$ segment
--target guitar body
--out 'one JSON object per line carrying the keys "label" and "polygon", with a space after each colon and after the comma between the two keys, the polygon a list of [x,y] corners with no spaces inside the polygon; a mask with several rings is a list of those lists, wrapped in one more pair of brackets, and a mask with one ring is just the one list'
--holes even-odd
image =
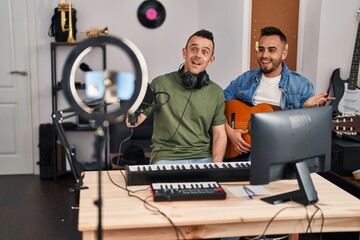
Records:
{"label": "guitar body", "polygon": [[342,80],[340,76],[340,69],[336,69],[333,73],[332,77],[332,81],[334,89],[334,97],[336,98],[332,103],[333,108],[334,112],[343,113],[341,114],[348,115],[355,114],[359,115],[360,111],[360,90],[356,87],[356,83],[355,82],[355,87],[350,87],[349,84],[349,80]]}
{"label": "guitar body", "polygon": [[[250,106],[238,100],[228,100],[225,104],[225,115],[227,119],[229,124],[232,128],[237,129],[248,130],[248,133],[243,135],[243,139],[250,144],[251,142],[251,137],[250,135],[251,131],[250,122],[252,113],[263,112],[268,112],[273,111],[273,106],[266,104],[259,104],[255,106]],[[232,144],[229,139],[226,148],[225,157],[229,158],[233,158],[239,155]]]}
{"label": "guitar body", "polygon": [[351,90],[348,87],[348,83],[345,83],[344,86],[346,90],[345,90],[344,94],[339,103],[339,110],[342,114],[347,115],[352,115],[354,114],[359,115],[360,113],[360,92],[358,88]]}
{"label": "guitar body", "polygon": [[331,104],[333,108],[333,112],[340,113],[341,113],[339,106],[340,101],[342,98],[344,94],[345,88],[345,81],[340,78],[340,70],[339,68],[335,70],[334,69],[331,79],[331,81],[333,85],[333,88],[335,100],[332,101]]}

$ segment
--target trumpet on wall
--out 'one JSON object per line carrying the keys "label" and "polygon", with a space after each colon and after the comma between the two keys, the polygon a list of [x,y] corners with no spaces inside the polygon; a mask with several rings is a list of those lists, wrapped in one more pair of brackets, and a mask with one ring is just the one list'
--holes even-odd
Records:
{"label": "trumpet on wall", "polygon": [[108,32],[108,27],[103,28],[105,29],[95,29],[97,28],[91,29],[85,32],[85,39],[98,36],[107,35],[109,31]]}
{"label": "trumpet on wall", "polygon": [[[72,5],[71,0],[68,0],[68,4],[66,6],[66,2],[65,0],[61,0],[61,2],[58,6],[58,9],[61,13],[61,28],[63,32],[67,31],[68,33],[68,37],[67,42],[69,42],[71,43],[76,41],[74,36],[73,33],[73,23],[72,14],[73,10],[72,9]],[[66,19],[66,13],[68,13],[68,19]],[[66,27],[66,20],[68,20],[68,24]]]}

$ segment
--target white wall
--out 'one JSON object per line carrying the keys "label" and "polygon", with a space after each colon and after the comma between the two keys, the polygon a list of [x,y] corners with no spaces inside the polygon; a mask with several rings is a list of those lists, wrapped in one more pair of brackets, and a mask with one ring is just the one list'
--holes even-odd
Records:
{"label": "white wall", "polygon": [[[245,7],[248,0],[243,1],[229,0],[221,1],[224,7],[221,7],[218,0],[203,0],[198,2],[201,5],[199,13],[199,27],[211,30],[214,34],[215,42],[215,62],[206,70],[211,78],[221,86],[224,88],[228,85],[230,81],[236,78],[242,70],[242,65],[244,66],[244,62],[242,62],[242,56],[246,54],[246,49],[242,49],[243,45],[243,42],[247,40],[245,36],[249,34],[243,31],[249,30],[243,28]],[[247,70],[247,62],[245,62],[245,66]],[[247,25],[249,21],[245,21]]]}
{"label": "white wall", "polygon": [[[241,59],[243,55],[242,43],[244,35],[242,26],[243,22],[243,5],[246,1],[222,0],[221,5],[215,0],[184,0],[180,1],[166,0],[161,1],[166,10],[166,19],[162,26],[156,29],[148,29],[142,26],[137,19],[137,9],[143,0],[107,0],[103,2],[92,0],[83,1],[79,0],[72,0],[73,6],[77,11],[77,39],[81,40],[84,36],[83,32],[92,28],[97,28],[101,29],[107,26],[111,35],[131,40],[142,51],[148,66],[150,80],[161,74],[176,70],[183,61],[181,51],[190,35],[196,31],[203,28],[210,30],[214,33],[216,48],[216,62],[208,69],[210,77],[222,87],[226,87],[229,81],[235,78],[243,69]],[[47,35],[52,14],[59,1],[51,1],[39,0],[36,7],[37,11],[39,79],[40,110],[40,122],[50,121],[51,105],[51,94],[50,81],[51,77],[50,66],[50,42],[55,40]],[[226,8],[220,6],[227,6]]]}
{"label": "white wall", "polygon": [[[162,26],[156,29],[148,29],[142,26],[137,19],[136,12],[143,0],[107,0],[103,2],[92,0],[73,0],[73,5],[77,10],[77,16],[78,40],[83,39],[84,31],[94,28],[103,28],[107,26],[111,35],[128,39],[135,43],[144,55],[149,69],[149,79],[170,71],[176,70],[182,61],[181,51],[188,37],[197,30],[203,28],[209,29],[214,33],[216,48],[216,60],[208,70],[210,77],[222,87],[226,87],[231,80],[244,71],[248,69],[249,48],[250,12],[251,0],[238,1],[234,0],[224,0],[220,2],[216,0],[184,0],[180,1],[168,0],[160,0],[166,10],[166,19]],[[332,72],[335,68],[342,68],[341,74],[345,80],[349,73],[357,26],[355,14],[360,4],[359,0],[331,0],[321,1],[301,0],[298,63],[298,72],[303,74],[313,82],[317,92],[327,90]],[[47,35],[52,14],[59,1],[37,0],[36,7],[38,71],[40,112],[40,122],[50,121],[51,106],[50,69],[50,42],[55,40]]]}
{"label": "white wall", "polygon": [[[319,81],[318,87],[322,87],[321,83],[326,82],[331,76],[327,70],[334,70],[337,68],[341,68],[341,76],[344,81],[349,78],[350,68],[354,50],[356,34],[358,29],[359,23],[355,15],[360,5],[360,1],[345,1],[331,0],[329,1],[324,1],[321,13],[323,17],[320,24],[320,37],[319,41],[322,45],[319,49],[317,72],[317,78]],[[360,86],[359,82],[358,80],[358,86]]]}
{"label": "white wall", "polygon": [[[224,6],[228,5],[227,9],[220,9],[218,0],[184,0],[180,1],[168,0],[161,1],[166,10],[166,19],[162,26],[156,29],[147,29],[140,24],[137,18],[137,9],[143,0],[111,0],[101,1],[89,0],[85,1],[73,0],[73,6],[77,11],[77,40],[84,39],[84,31],[94,28],[101,29],[108,26],[109,34],[117,37],[129,39],[140,49],[146,60],[148,67],[150,80],[161,74],[176,70],[183,61],[181,51],[190,35],[202,28],[208,29],[214,33],[216,48],[216,61],[208,70],[211,78],[221,86],[224,87],[241,72],[242,44],[242,39],[244,35],[242,31],[243,17],[243,1],[225,0],[221,2]],[[37,0],[36,5],[37,41],[39,94],[40,122],[51,122],[51,77],[50,54],[50,43],[55,40],[47,35],[54,9],[61,0],[53,1]],[[76,135],[68,132],[69,141],[76,144],[80,160],[91,158],[91,153],[88,149],[92,146],[93,137],[89,136],[84,140],[84,134]],[[64,61],[72,48],[61,47],[57,53],[58,57],[57,72],[58,79],[60,79]],[[66,106],[66,101],[60,101],[61,108]]]}
{"label": "white wall", "polygon": [[337,0],[324,0],[320,1],[302,0],[302,12],[300,24],[304,24],[304,33],[301,44],[303,48],[298,51],[303,53],[300,63],[302,64],[298,71],[308,77],[314,84],[317,93],[325,91],[329,88],[332,73],[336,68],[341,68],[341,76],[343,80],[348,79],[358,24],[355,14],[360,6],[360,0],[354,0],[343,1]]}
{"label": "white wall", "polygon": [[[83,39],[83,31],[95,28],[101,29],[107,26],[111,35],[128,39],[135,43],[145,57],[149,70],[149,80],[161,74],[176,70],[182,62],[181,51],[190,35],[201,28],[206,28],[214,33],[216,48],[215,52],[216,60],[208,70],[210,77],[222,87],[224,88],[237,76],[249,68],[249,49],[251,9],[251,0],[178,0],[160,0],[166,10],[166,19],[162,26],[156,29],[148,29],[143,27],[137,19],[137,9],[143,0],[73,0],[73,7],[77,9],[77,40]],[[298,72],[306,76],[313,82],[317,93],[328,89],[332,72],[337,68],[341,68],[341,75],[346,80],[349,73],[356,32],[358,23],[354,16],[360,4],[360,0],[301,0],[298,60]],[[50,42],[55,40],[47,35],[53,10],[61,0],[35,0],[38,72],[39,120],[42,123],[51,121],[51,80],[50,57]],[[92,145],[85,145],[84,152]],[[81,142],[82,138],[74,141]]]}

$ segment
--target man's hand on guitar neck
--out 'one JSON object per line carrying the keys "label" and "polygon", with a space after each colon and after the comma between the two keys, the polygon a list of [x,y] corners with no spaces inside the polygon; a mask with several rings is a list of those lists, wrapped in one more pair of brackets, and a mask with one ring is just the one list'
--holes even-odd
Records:
{"label": "man's hand on guitar neck", "polygon": [[328,94],[325,92],[323,92],[316,96],[311,97],[305,101],[304,106],[305,107],[316,107],[325,105],[326,102],[335,100],[335,98],[333,97],[327,97]]}
{"label": "man's hand on guitar neck", "polygon": [[248,133],[248,130],[236,129],[231,128],[229,124],[226,124],[226,131],[229,139],[234,147],[235,150],[240,154],[244,154],[250,152],[251,145],[247,143],[246,142],[243,138],[242,135]]}

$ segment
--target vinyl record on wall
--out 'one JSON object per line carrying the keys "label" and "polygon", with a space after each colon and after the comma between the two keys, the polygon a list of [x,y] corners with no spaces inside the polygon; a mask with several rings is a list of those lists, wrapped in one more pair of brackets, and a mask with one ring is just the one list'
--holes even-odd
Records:
{"label": "vinyl record on wall", "polygon": [[161,3],[155,0],[145,0],[139,7],[137,13],[138,18],[140,22],[144,27],[153,29],[159,27],[164,22],[166,15],[165,9]]}

